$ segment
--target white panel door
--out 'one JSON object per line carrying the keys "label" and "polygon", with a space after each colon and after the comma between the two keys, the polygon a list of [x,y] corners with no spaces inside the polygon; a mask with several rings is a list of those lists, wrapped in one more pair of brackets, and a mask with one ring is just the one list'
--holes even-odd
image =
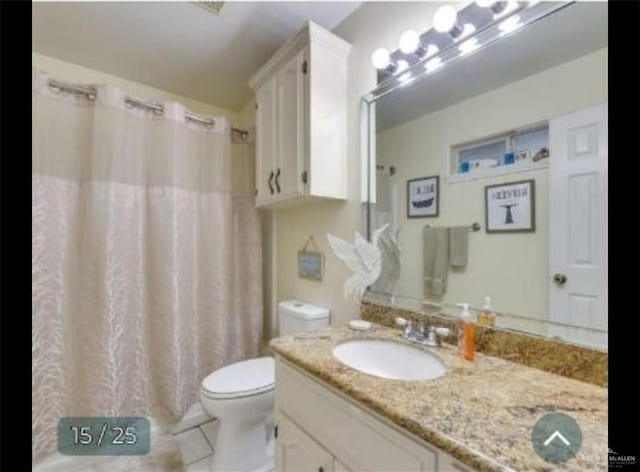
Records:
{"label": "white panel door", "polygon": [[275,180],[277,143],[276,126],[276,83],[275,79],[271,79],[256,91],[256,174],[257,204],[270,201],[276,196]]}
{"label": "white panel door", "polygon": [[278,198],[304,194],[304,185],[301,175],[304,169],[304,87],[305,75],[303,71],[306,50],[302,50],[287,63],[278,73],[276,77],[277,89],[277,131],[278,135],[276,175],[275,181],[276,191]]}
{"label": "white panel door", "polygon": [[333,472],[333,456],[324,449],[309,436],[292,422],[283,414],[279,414],[278,425],[278,436],[276,442],[276,471],[281,472]]}
{"label": "white panel door", "polygon": [[608,327],[608,252],[607,248],[608,214],[608,106],[604,105],[579,111],[550,121],[550,187],[550,321],[573,326],[577,328],[553,326],[551,334],[573,341],[606,347],[606,335],[579,328],[583,327],[606,331]]}

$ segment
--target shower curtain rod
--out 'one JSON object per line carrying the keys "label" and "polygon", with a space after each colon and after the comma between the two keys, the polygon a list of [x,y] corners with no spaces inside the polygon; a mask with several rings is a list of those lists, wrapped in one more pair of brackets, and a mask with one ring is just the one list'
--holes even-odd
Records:
{"label": "shower curtain rod", "polygon": [[[89,86],[81,86],[62,82],[52,79],[48,81],[49,87],[62,91],[80,95],[84,95],[90,100],[95,100],[98,91],[93,87]],[[158,115],[164,113],[164,106],[158,103],[150,102],[145,102],[129,96],[125,96],[125,103],[132,106],[146,108],[151,110]],[[188,111],[184,113],[186,119],[204,124],[208,126],[215,126],[215,120],[208,118],[203,118]],[[248,131],[232,127],[231,131],[239,134],[243,137],[248,137]]]}

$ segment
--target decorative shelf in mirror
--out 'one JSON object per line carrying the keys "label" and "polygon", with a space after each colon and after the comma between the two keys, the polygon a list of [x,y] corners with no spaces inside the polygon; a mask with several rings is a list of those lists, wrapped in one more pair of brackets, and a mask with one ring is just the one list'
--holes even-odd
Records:
{"label": "decorative shelf in mirror", "polygon": [[526,127],[481,140],[453,146],[450,153],[450,157],[448,183],[453,183],[492,177],[511,173],[548,168],[549,156],[549,132],[548,123],[542,123]]}

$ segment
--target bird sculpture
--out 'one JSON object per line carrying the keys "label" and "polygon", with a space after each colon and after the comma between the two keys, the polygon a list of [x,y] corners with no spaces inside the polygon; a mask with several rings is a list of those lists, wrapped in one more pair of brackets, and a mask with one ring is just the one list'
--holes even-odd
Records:
{"label": "bird sculpture", "polygon": [[344,287],[344,295],[347,300],[351,298],[360,303],[363,296],[368,287],[374,283],[379,277],[381,273],[382,265],[381,249],[379,245],[380,239],[389,226],[389,222],[383,226],[373,232],[372,241],[368,241],[356,231],[355,234],[355,241],[353,244],[329,234],[327,236],[328,241],[334,253],[350,270],[354,272],[345,282]]}

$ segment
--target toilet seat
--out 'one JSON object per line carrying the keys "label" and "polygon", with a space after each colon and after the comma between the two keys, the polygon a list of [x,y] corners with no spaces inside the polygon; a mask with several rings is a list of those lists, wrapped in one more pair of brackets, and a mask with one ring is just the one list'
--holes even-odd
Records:
{"label": "toilet seat", "polygon": [[273,390],[274,386],[275,368],[275,363],[273,357],[262,357],[258,358],[242,361],[231,364],[215,371],[206,377],[202,382],[202,395],[212,399],[230,399],[251,396],[261,394]]}

